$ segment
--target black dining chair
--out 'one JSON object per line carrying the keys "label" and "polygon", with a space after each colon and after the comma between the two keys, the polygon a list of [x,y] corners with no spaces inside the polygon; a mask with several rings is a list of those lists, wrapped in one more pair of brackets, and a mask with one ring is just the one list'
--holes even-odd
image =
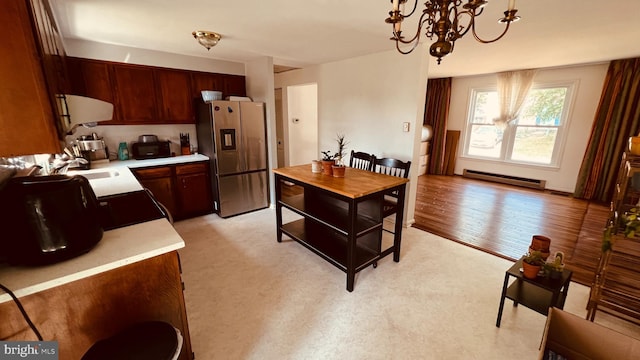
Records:
{"label": "black dining chair", "polygon": [[[389,158],[376,158],[374,161],[373,171],[379,173],[397,177],[408,178],[411,164],[411,160],[405,162],[397,159]],[[390,191],[386,193],[385,192],[382,213],[383,219],[394,214],[398,211],[403,211],[403,209],[398,209],[397,202],[398,204],[398,191]],[[388,232],[395,233],[392,231],[383,229]]]}
{"label": "black dining chair", "polygon": [[373,169],[375,159],[376,159],[374,155],[363,152],[357,152],[351,149],[349,167],[363,170],[372,171]]}

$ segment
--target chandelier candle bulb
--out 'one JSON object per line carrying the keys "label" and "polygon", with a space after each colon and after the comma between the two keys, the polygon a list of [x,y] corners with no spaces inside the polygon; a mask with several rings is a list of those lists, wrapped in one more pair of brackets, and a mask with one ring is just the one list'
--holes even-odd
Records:
{"label": "chandelier candle bulb", "polygon": [[512,10],[515,9],[515,0],[509,0],[508,6],[508,10]]}
{"label": "chandelier candle bulb", "polygon": [[399,8],[399,0],[393,0],[393,11],[397,11]]}

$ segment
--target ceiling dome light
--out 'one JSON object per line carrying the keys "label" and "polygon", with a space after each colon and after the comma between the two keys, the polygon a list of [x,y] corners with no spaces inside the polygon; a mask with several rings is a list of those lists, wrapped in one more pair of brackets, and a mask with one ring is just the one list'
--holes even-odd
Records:
{"label": "ceiling dome light", "polygon": [[192,32],[193,37],[198,40],[198,42],[208,50],[212,47],[216,45],[221,38],[221,35],[217,33],[209,31],[198,30]]}

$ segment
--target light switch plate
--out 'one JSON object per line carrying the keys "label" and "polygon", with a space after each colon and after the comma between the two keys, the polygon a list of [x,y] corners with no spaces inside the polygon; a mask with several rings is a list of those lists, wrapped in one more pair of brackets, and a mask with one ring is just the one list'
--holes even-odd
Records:
{"label": "light switch plate", "polygon": [[403,125],[403,131],[405,132],[409,132],[410,127],[410,123],[408,122],[404,122]]}

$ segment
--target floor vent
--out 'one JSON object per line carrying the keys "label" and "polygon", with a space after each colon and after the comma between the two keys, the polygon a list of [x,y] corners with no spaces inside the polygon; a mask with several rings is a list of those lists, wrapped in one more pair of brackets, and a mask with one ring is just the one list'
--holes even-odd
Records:
{"label": "floor vent", "polygon": [[513,185],[537,189],[545,189],[546,181],[505,175],[491,173],[472,170],[464,169],[463,172],[463,177],[471,178]]}

